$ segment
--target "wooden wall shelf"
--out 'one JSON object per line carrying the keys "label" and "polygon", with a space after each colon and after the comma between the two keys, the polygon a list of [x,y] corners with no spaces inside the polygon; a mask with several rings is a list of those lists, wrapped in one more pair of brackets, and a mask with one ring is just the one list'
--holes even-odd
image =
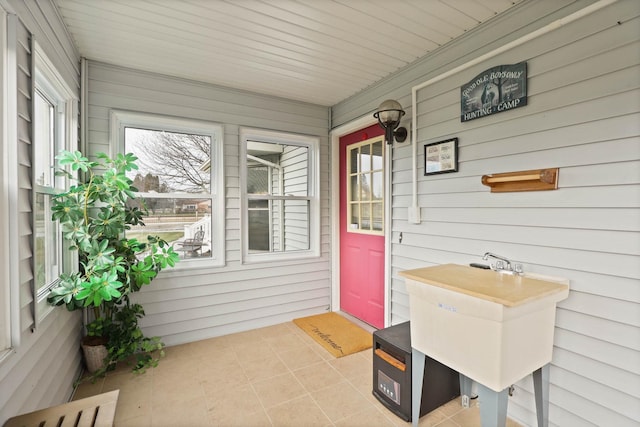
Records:
{"label": "wooden wall shelf", "polygon": [[507,192],[530,191],[536,191],[553,190],[557,189],[557,185],[559,172],[559,168],[551,168],[547,169],[542,169],[514,172],[493,174],[482,176],[482,183],[490,187],[492,192]]}

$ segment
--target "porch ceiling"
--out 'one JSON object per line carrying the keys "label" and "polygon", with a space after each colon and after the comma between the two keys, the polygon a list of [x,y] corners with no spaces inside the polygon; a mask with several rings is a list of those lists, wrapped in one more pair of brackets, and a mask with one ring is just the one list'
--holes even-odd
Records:
{"label": "porch ceiling", "polygon": [[484,22],[505,11],[523,0],[179,0],[54,0],[80,54],[93,60],[322,105],[332,106],[408,65]]}

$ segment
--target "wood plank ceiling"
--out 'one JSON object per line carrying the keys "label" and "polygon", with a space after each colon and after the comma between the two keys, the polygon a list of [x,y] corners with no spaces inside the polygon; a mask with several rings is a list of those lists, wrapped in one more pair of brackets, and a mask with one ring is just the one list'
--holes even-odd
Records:
{"label": "wood plank ceiling", "polygon": [[82,57],[102,62],[327,106],[331,106],[368,87],[517,4],[520,0],[137,0],[54,0]]}

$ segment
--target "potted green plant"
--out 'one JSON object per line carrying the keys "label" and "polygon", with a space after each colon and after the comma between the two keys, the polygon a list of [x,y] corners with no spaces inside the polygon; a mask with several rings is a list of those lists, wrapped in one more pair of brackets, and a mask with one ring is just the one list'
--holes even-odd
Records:
{"label": "potted green plant", "polygon": [[[86,348],[92,344],[105,345],[101,366],[87,366],[95,378],[113,368],[117,362],[134,358],[134,371],[141,372],[150,366],[156,366],[164,345],[158,337],[145,337],[137,322],[145,315],[141,305],[131,301],[130,296],[152,281],[163,268],[174,266],[180,257],[166,241],[156,236],[148,236],[147,242],[127,238],[124,233],[133,226],[142,226],[146,211],[136,198],[135,189],[127,173],[138,169],[134,154],[118,154],[113,159],[103,153],[96,154],[97,161],[91,161],[79,152],[62,151],[57,157],[60,167],[55,173],[65,176],[74,183],[67,191],[54,197],[52,203],[52,219],[60,223],[64,240],[68,241],[70,250],[77,250],[79,263],[77,271],[63,274],[48,296],[48,302],[53,305],[65,305],[68,310],[87,309],[86,337],[82,340]],[[94,352],[85,351],[85,359],[96,358]],[[75,177],[81,170],[83,181]]]}

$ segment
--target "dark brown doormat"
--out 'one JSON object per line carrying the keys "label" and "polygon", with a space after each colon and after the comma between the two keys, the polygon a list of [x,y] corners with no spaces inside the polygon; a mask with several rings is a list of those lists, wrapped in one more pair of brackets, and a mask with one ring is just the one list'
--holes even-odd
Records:
{"label": "dark brown doormat", "polygon": [[333,355],[338,358],[354,353],[362,351],[372,347],[372,335],[366,331],[335,312],[328,313],[295,319],[292,321]]}

